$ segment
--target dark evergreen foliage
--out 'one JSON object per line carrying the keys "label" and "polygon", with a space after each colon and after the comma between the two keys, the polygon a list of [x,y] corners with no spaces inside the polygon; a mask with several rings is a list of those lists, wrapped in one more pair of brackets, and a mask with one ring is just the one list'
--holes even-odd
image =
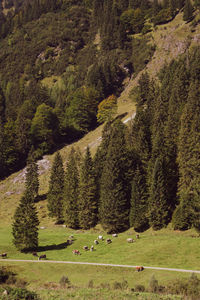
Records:
{"label": "dark evergreen foliage", "polygon": [[98,205],[99,208],[100,202],[100,193],[101,179],[103,171],[104,166],[106,159],[108,148],[109,143],[111,135],[111,122],[107,122],[104,127],[102,133],[102,139],[101,143],[97,149],[93,161],[94,169],[94,173],[96,185],[96,197]]}
{"label": "dark evergreen foliage", "polygon": [[49,184],[49,189],[47,197],[48,203],[48,208],[50,216],[55,217],[56,219],[56,223],[58,224],[63,222],[63,200],[64,180],[64,172],[62,158],[59,152],[57,152],[54,159],[51,171],[50,181]]}
{"label": "dark evergreen foliage", "polygon": [[76,229],[79,227],[79,210],[78,206],[79,188],[79,175],[77,163],[77,156],[76,152],[74,148],[72,148],[70,153],[69,158],[66,169],[65,176],[65,182],[63,198],[64,216],[65,223],[66,223],[68,227]]}
{"label": "dark evergreen foliage", "polygon": [[142,171],[141,167],[138,167],[135,171],[134,178],[133,176],[132,191],[131,203],[129,219],[130,219],[130,227],[134,227],[135,231],[140,232],[142,232],[148,229],[149,225],[147,213],[148,213],[148,199],[147,195],[146,176],[146,172]]}
{"label": "dark evergreen foliage", "polygon": [[149,194],[149,222],[152,227],[154,230],[158,230],[166,226],[169,222],[170,221],[169,217],[168,196],[168,192],[166,188],[165,177],[165,161],[163,157],[162,156],[158,157],[155,162],[151,183]]}
{"label": "dark evergreen foliage", "polygon": [[78,201],[79,219],[79,223],[80,227],[84,229],[88,229],[95,226],[97,223],[98,218],[97,213],[98,211],[96,195],[96,186],[94,174],[94,169],[92,160],[89,148],[87,147],[86,151],[80,170],[79,196]]}
{"label": "dark evergreen foliage", "polygon": [[24,193],[26,194],[21,198],[19,205],[16,210],[14,216],[14,220],[12,226],[13,242],[16,248],[21,251],[34,249],[38,247],[38,230],[39,222],[36,209],[33,203],[33,198],[32,194],[28,193]]}
{"label": "dark evergreen foliage", "polygon": [[100,218],[100,222],[105,230],[110,233],[123,231],[129,228],[129,218],[130,202],[130,198],[128,198],[129,186],[126,175],[127,157],[127,152],[125,138],[125,128],[123,124],[120,120],[116,120],[113,124],[111,136],[108,148],[108,151],[102,174],[101,180],[100,195],[100,209],[99,214]]}
{"label": "dark evergreen foliage", "polygon": [[39,186],[39,182],[38,167],[37,162],[35,161],[33,152],[32,150],[29,154],[29,156],[27,162],[26,174],[25,187],[25,193],[28,193],[32,195],[33,197],[33,201],[35,200],[38,195]]}

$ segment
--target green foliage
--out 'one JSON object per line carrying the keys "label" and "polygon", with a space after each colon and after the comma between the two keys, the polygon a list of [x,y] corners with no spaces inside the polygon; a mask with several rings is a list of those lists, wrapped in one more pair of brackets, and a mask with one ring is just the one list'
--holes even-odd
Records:
{"label": "green foliage", "polygon": [[134,227],[134,228],[136,232],[140,232],[144,231],[149,227],[147,215],[148,209],[147,193],[147,189],[145,173],[138,167],[135,171],[135,172],[132,185],[132,192],[131,203],[129,219],[130,219],[130,227]]}
{"label": "green foliage", "polygon": [[92,160],[89,148],[87,147],[85,155],[81,166],[80,173],[79,195],[78,200],[79,217],[79,221],[80,227],[84,229],[88,229],[95,226],[97,223],[97,213],[98,211],[96,195],[96,185],[94,175],[94,169]]}
{"label": "green foliage", "polygon": [[165,289],[166,289],[166,291],[171,293],[172,294],[176,294],[181,295],[188,298],[188,297],[191,299],[197,300],[199,299],[200,291],[200,281],[197,276],[196,274],[192,273],[189,279],[177,279],[172,282],[168,283],[168,284]]}
{"label": "green foliage", "polygon": [[0,269],[0,284],[5,284],[9,279],[14,277],[16,274],[8,268],[3,266],[1,266]]}
{"label": "green foliage", "polygon": [[152,57],[155,50],[155,46],[150,44],[149,42],[149,38],[147,37],[140,37],[138,38],[133,38],[132,41],[132,53],[131,60],[133,65],[134,73],[136,74],[144,68],[146,64],[150,61],[151,57]]}
{"label": "green foliage", "polygon": [[39,222],[37,214],[36,209],[33,203],[33,196],[27,192],[21,199],[19,205],[16,209],[14,216],[14,220],[12,226],[13,242],[16,248],[21,251],[37,248],[38,246],[38,230]]}
{"label": "green foliage", "polygon": [[149,283],[149,291],[153,293],[156,293],[158,290],[158,281],[153,274],[152,276]]}
{"label": "green foliage", "polygon": [[25,193],[28,193],[32,195],[33,197],[33,202],[38,195],[39,185],[39,181],[38,166],[35,160],[34,159],[33,152],[29,154],[28,162],[26,170],[25,191]]}
{"label": "green foliage", "polygon": [[90,129],[95,127],[96,123],[96,115],[98,103],[99,95],[97,91],[93,88],[89,88],[83,87],[84,88],[77,89],[71,96],[70,103],[68,107],[66,109],[66,117],[68,125],[68,126],[74,128],[77,132],[84,133],[88,132]]}
{"label": "green foliage", "polygon": [[0,288],[0,292],[2,295],[5,290],[7,291],[7,295],[2,297],[2,299],[11,300],[40,300],[39,296],[34,292],[32,291],[28,291],[27,289],[23,288],[12,287],[8,286],[4,286],[3,288]]}
{"label": "green foliage", "polygon": [[99,123],[106,122],[107,122],[111,121],[114,116],[117,112],[117,100],[116,96],[112,95],[102,101],[98,106],[97,119]]}
{"label": "green foliage", "polygon": [[31,121],[34,116],[35,110],[33,105],[31,101],[30,100],[26,100],[21,107],[18,113],[18,114],[16,122],[16,128],[17,142],[17,146],[20,152],[26,154],[29,149],[30,149],[31,141],[30,131],[31,127]]}
{"label": "green foliage", "polygon": [[31,124],[31,133],[34,144],[35,145],[39,147],[41,151],[41,154],[47,153],[55,144],[55,139],[56,131],[58,127],[58,122],[56,117],[51,107],[43,103],[37,107],[37,109]]}
{"label": "green foliage", "polygon": [[154,26],[157,25],[164,24],[172,20],[174,15],[174,12],[172,11],[168,8],[164,9],[163,9],[159,11],[159,12],[153,19]]}
{"label": "green foliage", "polygon": [[96,185],[96,197],[98,205],[99,208],[100,202],[100,195],[101,179],[104,166],[106,159],[107,152],[111,134],[111,122],[106,122],[103,129],[102,134],[102,139],[101,143],[97,149],[93,160],[94,168],[94,173]]}
{"label": "green foliage", "polygon": [[66,276],[62,276],[59,282],[62,289],[63,288],[70,287],[71,284],[69,278]]}
{"label": "green foliage", "polygon": [[152,179],[149,194],[149,222],[152,227],[154,230],[158,230],[166,226],[169,222],[169,217],[168,200],[165,179],[165,162],[164,158],[160,156],[161,157],[157,157],[153,170]]}
{"label": "green foliage", "polygon": [[105,230],[110,233],[114,232],[118,232],[126,230],[129,226],[129,215],[130,199],[128,196],[128,191],[129,184],[127,181],[126,171],[127,161],[127,152],[125,138],[125,128],[123,124],[120,120],[116,120],[113,124],[110,141],[108,147],[106,159],[103,170],[101,179],[100,196],[100,209],[99,213],[100,217],[100,222],[104,229]]}
{"label": "green foliage", "polygon": [[59,152],[57,152],[55,156],[51,170],[51,174],[50,178],[49,187],[47,198],[48,202],[48,208],[50,216],[55,217],[56,219],[56,223],[58,224],[62,222],[63,222],[63,200],[64,180],[64,171],[62,158]]}
{"label": "green foliage", "polygon": [[65,182],[63,199],[64,215],[65,222],[69,228],[75,228],[75,229],[79,227],[78,211],[78,207],[79,185],[79,178],[77,154],[74,148],[72,148],[70,153],[69,158],[66,169],[65,176]]}

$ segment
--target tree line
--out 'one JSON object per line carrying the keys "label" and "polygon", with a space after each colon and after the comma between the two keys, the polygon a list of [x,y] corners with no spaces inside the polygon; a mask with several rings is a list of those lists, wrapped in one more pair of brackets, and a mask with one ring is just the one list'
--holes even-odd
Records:
{"label": "tree line", "polygon": [[[102,134],[102,141],[93,158],[88,147],[83,156],[76,150],[72,148],[65,168],[59,151],[55,156],[52,167],[47,198],[49,214],[55,219],[56,223],[64,223],[69,227],[75,229],[81,228],[88,229],[99,223],[107,233],[122,232],[132,227],[138,232],[144,231],[151,227],[155,230],[165,227],[171,222],[174,229],[179,230],[187,230],[193,227],[200,232],[200,189],[199,185],[200,121],[200,68],[199,64],[200,58],[199,46],[195,48],[163,68],[159,74],[159,82],[153,81],[145,71],[133,92],[136,103],[136,115],[134,120],[127,126],[118,118],[106,122]],[[31,166],[32,170],[29,175],[30,166],[27,170],[26,191],[15,214],[14,230],[23,232],[18,217],[24,225],[25,220],[37,228],[38,221],[33,212],[34,200],[38,192],[38,184],[36,167]],[[26,219],[24,215],[29,212],[34,216]]]}
{"label": "tree line", "polygon": [[[5,9],[9,10],[5,16],[3,4],[0,4],[0,133],[0,157],[1,179],[24,166],[30,149],[33,145],[38,159],[45,153],[51,153],[63,144],[69,143],[77,139],[98,125],[96,116],[98,104],[112,94],[119,95],[123,89],[123,83],[125,78],[138,73],[150,59],[156,47],[149,46],[148,39],[145,34],[149,32],[158,24],[164,23],[174,18],[180,10],[184,9],[184,19],[188,22],[192,20],[195,9],[199,9],[199,0],[194,1],[194,6],[190,1],[174,0],[167,0],[162,2],[145,0],[141,1],[124,0],[116,1],[110,0],[102,1],[40,0],[34,1],[8,0],[4,2]],[[139,39],[132,37],[136,33],[142,34]]]}

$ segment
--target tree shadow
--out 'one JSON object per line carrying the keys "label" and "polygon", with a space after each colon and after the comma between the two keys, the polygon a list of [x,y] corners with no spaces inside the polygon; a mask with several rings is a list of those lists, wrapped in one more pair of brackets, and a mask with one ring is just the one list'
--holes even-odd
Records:
{"label": "tree shadow", "polygon": [[67,242],[59,244],[55,245],[57,244],[50,245],[40,246],[36,249],[34,249],[38,252],[42,252],[52,250],[61,250],[66,248],[70,245],[67,244]]}
{"label": "tree shadow", "polygon": [[43,195],[39,195],[36,197],[34,202],[37,203],[41,201],[43,201],[47,199],[47,194],[41,194]]}

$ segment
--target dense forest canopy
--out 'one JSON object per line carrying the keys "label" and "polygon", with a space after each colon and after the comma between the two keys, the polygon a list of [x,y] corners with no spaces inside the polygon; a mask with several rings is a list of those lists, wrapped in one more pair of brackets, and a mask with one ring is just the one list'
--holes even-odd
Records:
{"label": "dense forest canopy", "polygon": [[199,0],[193,4],[189,1],[173,0],[159,2],[146,0],[140,1],[133,0],[119,1],[108,0],[104,1],[52,0],[5,0],[0,2],[0,110],[1,144],[0,155],[1,179],[24,165],[31,147],[34,147],[35,154],[38,158],[46,153],[50,153],[62,145],[73,141],[97,126],[99,121],[97,117],[99,104],[112,95],[119,96],[124,87],[124,79],[136,75],[151,58],[155,49],[154,45],[149,42],[149,34],[155,25],[170,22],[180,10],[184,10],[184,19],[189,23],[192,19],[195,11],[199,6]]}

